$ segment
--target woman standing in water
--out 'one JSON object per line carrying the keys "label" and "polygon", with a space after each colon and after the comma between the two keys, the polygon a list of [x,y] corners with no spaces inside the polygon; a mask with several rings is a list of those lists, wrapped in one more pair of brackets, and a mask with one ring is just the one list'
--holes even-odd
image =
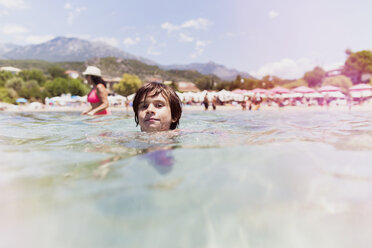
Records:
{"label": "woman standing in water", "polygon": [[88,66],[86,70],[82,73],[85,77],[89,84],[93,86],[92,90],[88,93],[87,100],[91,105],[90,109],[86,110],[87,111],[82,112],[82,115],[106,115],[111,113],[107,109],[109,105],[108,100],[108,95],[106,87],[106,82],[102,79],[101,74],[101,70],[94,66]]}

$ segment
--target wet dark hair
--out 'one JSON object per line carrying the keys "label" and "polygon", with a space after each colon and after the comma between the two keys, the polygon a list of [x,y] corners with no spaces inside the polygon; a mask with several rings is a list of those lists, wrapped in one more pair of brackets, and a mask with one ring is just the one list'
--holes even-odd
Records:
{"label": "wet dark hair", "polygon": [[135,121],[138,127],[139,122],[138,117],[138,108],[141,100],[147,98],[147,96],[156,96],[160,94],[168,101],[171,110],[171,114],[172,120],[177,120],[171,123],[170,128],[172,130],[176,129],[179,124],[179,121],[181,117],[182,111],[181,101],[175,91],[170,87],[161,83],[155,82],[151,82],[146,84],[139,88],[135,95],[133,102],[133,108],[135,116]]}
{"label": "wet dark hair", "polygon": [[103,84],[107,89],[106,82],[101,78],[103,77],[92,75],[88,75],[86,76],[90,76],[94,85]]}

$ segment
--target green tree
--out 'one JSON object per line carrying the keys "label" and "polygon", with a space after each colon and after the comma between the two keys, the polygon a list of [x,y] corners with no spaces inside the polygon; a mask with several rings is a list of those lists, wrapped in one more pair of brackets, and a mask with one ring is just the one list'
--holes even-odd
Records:
{"label": "green tree", "polygon": [[303,78],[307,83],[309,87],[317,87],[321,85],[322,83],[323,78],[325,77],[326,73],[322,68],[317,66],[311,71],[305,73]]}
{"label": "green tree", "polygon": [[275,82],[278,82],[282,80],[278,77],[267,75],[265,76],[261,79],[259,84],[257,85],[260,89],[261,88],[267,89],[275,87]]}
{"label": "green tree", "polygon": [[5,85],[6,88],[10,88],[14,90],[18,93],[22,88],[24,81],[23,82],[22,78],[17,77],[13,77],[13,78],[8,79]]}
{"label": "green tree", "polygon": [[66,78],[68,77],[66,73],[65,75],[65,70],[62,68],[58,66],[52,66],[47,69],[48,74],[50,75],[52,79],[59,78]]}
{"label": "green tree", "polygon": [[14,93],[14,90],[7,88],[0,88],[0,102],[5,102],[13,104],[15,103],[15,99],[17,99],[13,96],[12,95],[12,90]]}
{"label": "green tree", "polygon": [[260,84],[261,86],[261,81],[257,79],[253,78],[244,78],[243,86],[242,88],[247,90],[251,90],[255,88],[258,88]]}
{"label": "green tree", "polygon": [[217,80],[216,76],[210,75],[203,75],[195,80],[195,85],[201,90],[212,90],[215,85],[215,83]]}
{"label": "green tree", "polygon": [[45,76],[41,70],[34,69],[32,70],[24,70],[19,73],[19,76],[25,81],[36,80],[39,85],[42,86],[43,86],[46,80]]}
{"label": "green tree", "polygon": [[127,96],[134,93],[141,87],[142,83],[142,82],[138,76],[130,74],[124,73],[122,78],[119,83],[115,84],[114,87],[114,91],[119,94],[122,95]]}
{"label": "green tree", "polygon": [[19,96],[22,97],[29,99],[33,98],[38,99],[42,99],[42,92],[40,87],[37,81],[35,80],[29,80],[31,81],[24,82],[20,91],[19,92]]}
{"label": "green tree", "polygon": [[62,94],[69,93],[68,83],[67,79],[63,78],[56,78],[51,81],[46,82],[44,87],[46,91],[49,95],[53,97],[55,96],[59,96]]}
{"label": "green tree", "polygon": [[5,85],[8,79],[9,80],[11,78],[15,77],[14,76],[11,72],[5,71],[0,71],[0,87],[5,87]]}
{"label": "green tree", "polygon": [[343,75],[337,75],[339,76],[329,77],[327,78],[323,81],[322,86],[330,85],[340,87],[345,92],[347,92],[349,88],[353,85],[351,79]]}
{"label": "green tree", "polygon": [[77,95],[82,96],[86,95],[89,91],[89,87],[80,80],[78,79],[68,79],[68,92],[72,94],[73,95]]}
{"label": "green tree", "polygon": [[348,57],[345,62],[345,64],[342,71],[342,74],[352,79],[353,83],[360,83],[361,81],[361,77],[363,73],[372,73],[372,52],[367,50],[363,50],[363,51],[356,52],[354,53],[350,52]]}
{"label": "green tree", "polygon": [[215,90],[219,91],[223,89],[228,90],[229,90],[230,84],[232,82],[226,81],[222,81],[218,83],[217,83],[214,88]]}

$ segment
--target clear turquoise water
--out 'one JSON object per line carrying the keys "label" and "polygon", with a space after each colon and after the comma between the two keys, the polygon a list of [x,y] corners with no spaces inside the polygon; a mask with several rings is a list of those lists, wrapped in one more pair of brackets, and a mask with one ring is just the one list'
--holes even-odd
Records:
{"label": "clear turquoise water", "polygon": [[148,134],[139,132],[130,113],[94,118],[72,113],[36,113],[22,114],[0,113],[0,247],[245,247],[370,247],[372,240],[371,232],[372,206],[372,111],[307,111],[303,112],[281,111],[243,112],[239,111],[195,112],[184,112],[179,133]]}

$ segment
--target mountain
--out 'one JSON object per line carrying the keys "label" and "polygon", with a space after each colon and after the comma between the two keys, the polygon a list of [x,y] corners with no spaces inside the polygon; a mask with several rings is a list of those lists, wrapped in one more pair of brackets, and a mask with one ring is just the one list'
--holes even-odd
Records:
{"label": "mountain", "polygon": [[102,42],[92,42],[76,38],[56,37],[56,38],[41,44],[18,47],[6,52],[1,56],[5,59],[29,59],[44,60],[53,62],[62,61],[85,61],[95,57],[99,58],[104,57],[115,57],[123,59],[132,59],[140,61],[147,64],[157,64],[150,60],[127,53],[119,49]]}
{"label": "mountain", "polygon": [[205,63],[195,63],[184,65],[173,65],[163,66],[151,60],[138,56],[130,54],[118,48],[114,47],[102,42],[93,42],[76,38],[57,37],[49,41],[39,44],[33,45],[19,46],[8,44],[0,44],[0,59],[7,60],[40,60],[52,62],[84,62],[96,58],[115,57],[119,59],[130,60],[136,60],[145,64],[158,66],[164,70],[178,70],[195,71],[205,75],[213,74],[224,80],[234,80],[238,74],[243,77],[251,77],[248,73],[235,70],[213,62]]}
{"label": "mountain", "polygon": [[3,54],[4,54],[14,49],[19,47],[18,45],[7,43],[0,43],[0,58],[3,58]]}
{"label": "mountain", "polygon": [[223,65],[217,64],[213,62],[209,62],[207,63],[195,63],[184,65],[172,65],[162,66],[163,69],[170,70],[175,70],[173,69],[182,70],[195,70],[201,73],[206,75],[213,74],[224,80],[233,80],[235,79],[237,75],[239,75],[246,78],[251,78],[253,77],[249,74],[245,72],[238,71],[234,69],[230,69],[226,67]]}

